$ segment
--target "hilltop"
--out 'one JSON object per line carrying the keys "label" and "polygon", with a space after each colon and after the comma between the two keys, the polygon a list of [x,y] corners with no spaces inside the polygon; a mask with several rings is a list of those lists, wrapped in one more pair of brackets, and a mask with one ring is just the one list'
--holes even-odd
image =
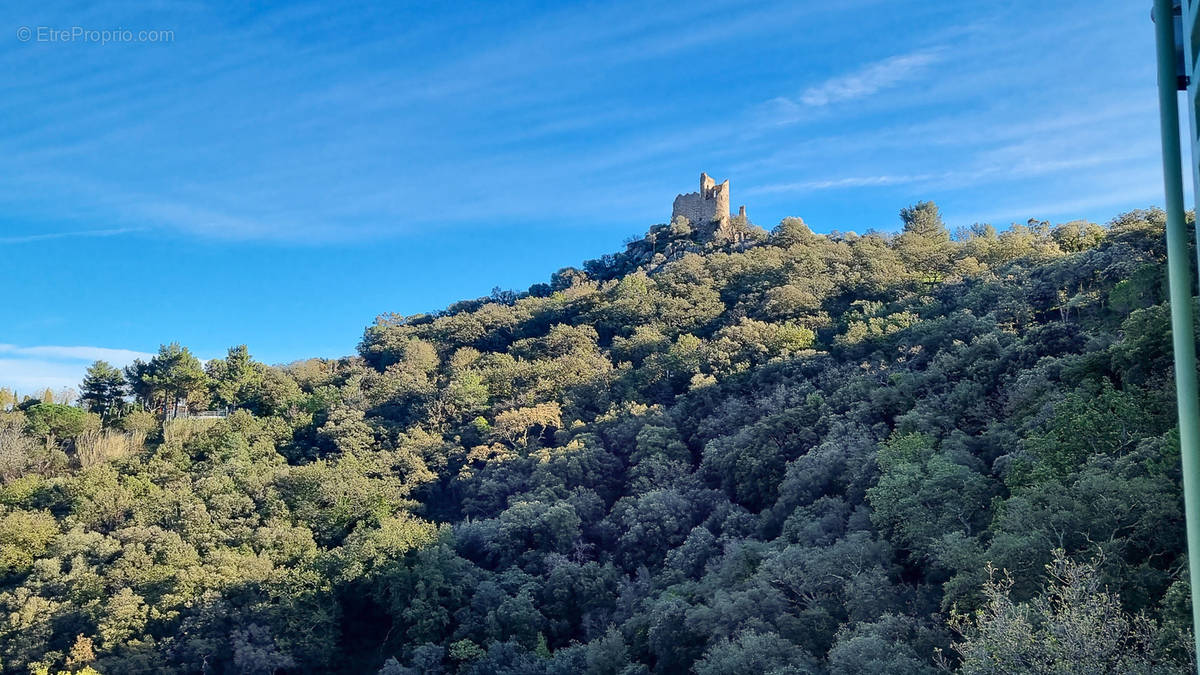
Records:
{"label": "hilltop", "polygon": [[[90,411],[32,401],[0,416],[0,668],[103,672],[664,673],[936,673],[943,666],[981,674],[1073,662],[1081,672],[1188,672],[1190,634],[1164,268],[1163,215],[1156,210],[1125,213],[1104,226],[1077,221],[947,230],[932,202],[901,210],[899,233],[817,234],[795,217],[766,232],[738,214],[711,225],[676,216],[614,254],[557,272],[524,292],[501,291],[420,316],[383,315],[364,331],[356,356],[267,367],[239,347],[203,366],[177,344],[121,373],[96,366],[83,392]],[[161,421],[179,407],[233,411],[226,419]]]}

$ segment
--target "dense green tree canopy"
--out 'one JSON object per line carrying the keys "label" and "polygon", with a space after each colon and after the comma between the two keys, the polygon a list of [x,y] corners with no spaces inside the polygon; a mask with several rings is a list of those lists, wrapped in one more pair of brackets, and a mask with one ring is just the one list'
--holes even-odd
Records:
{"label": "dense green tree canopy", "polygon": [[160,346],[158,353],[147,362],[138,360],[124,370],[134,396],[145,406],[175,413],[181,405],[192,403],[207,403],[209,399],[208,388],[208,378],[200,362],[187,348],[175,343]]}
{"label": "dense green tree canopy", "polygon": [[[1157,211],[1130,212],[1108,223],[978,225],[950,234],[933,203],[903,209],[898,234],[816,234],[800,219],[785,219],[770,235],[741,220],[715,233],[682,221],[657,226],[619,252],[560,271],[523,293],[500,290],[429,315],[384,315],[365,330],[356,356],[267,367],[240,345],[204,366],[178,343],[120,373],[98,361],[82,385],[81,407],[0,398],[0,672],[326,673],[769,674],[1191,672],[1190,625],[1167,307],[1163,293],[1163,215]],[[211,404],[229,416],[198,419],[185,414]]]}
{"label": "dense green tree canopy", "polygon": [[80,401],[87,410],[99,414],[108,421],[122,412],[126,393],[126,383],[122,371],[103,360],[95,361],[89,368],[81,384]]}

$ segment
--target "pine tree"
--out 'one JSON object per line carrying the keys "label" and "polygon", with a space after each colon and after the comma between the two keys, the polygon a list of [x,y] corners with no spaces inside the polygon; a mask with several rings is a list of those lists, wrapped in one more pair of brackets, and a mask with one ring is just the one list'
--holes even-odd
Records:
{"label": "pine tree", "polygon": [[89,367],[81,384],[80,402],[90,411],[100,414],[107,422],[119,415],[126,392],[126,382],[121,370],[100,359]]}

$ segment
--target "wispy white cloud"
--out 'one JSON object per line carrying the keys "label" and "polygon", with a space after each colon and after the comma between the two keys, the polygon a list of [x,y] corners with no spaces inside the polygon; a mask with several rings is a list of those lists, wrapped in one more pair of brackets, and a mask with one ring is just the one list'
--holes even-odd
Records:
{"label": "wispy white cloud", "polygon": [[1126,189],[1121,189],[1115,186],[1109,191],[1072,199],[1068,198],[1027,203],[1012,203],[988,210],[959,216],[952,214],[957,222],[991,222],[995,223],[1022,222],[1030,218],[1050,218],[1058,220],[1068,220],[1085,217],[1087,213],[1100,209],[1119,207],[1133,203],[1142,203],[1146,208],[1162,201],[1161,188],[1136,186]]}
{"label": "wispy white cloud", "polygon": [[87,367],[74,363],[66,363],[37,359],[12,359],[0,358],[0,387],[5,387],[16,391],[20,394],[29,394],[49,388],[55,390],[66,387],[77,388]]}
{"label": "wispy white cloud", "polygon": [[[911,3],[916,11],[863,12],[882,0],[849,0],[833,4],[770,2],[752,10],[728,0],[703,0],[685,6],[655,1],[633,12],[626,2],[572,5],[530,15],[474,9],[388,27],[405,13],[328,11],[316,2],[260,14],[235,28],[201,4],[187,9],[186,22],[197,36],[144,58],[127,59],[128,50],[109,50],[84,70],[73,60],[14,50],[15,93],[0,108],[34,113],[0,135],[0,166],[15,178],[0,189],[0,203],[35,215],[69,213],[74,230],[96,223],[150,227],[209,239],[285,241],[324,244],[490,223],[613,221],[632,228],[661,212],[663,195],[678,190],[668,177],[705,169],[733,177],[736,191],[763,197],[759,215],[785,207],[770,196],[860,188],[869,207],[872,187],[959,188],[1009,178],[992,163],[1023,167],[1023,175],[1083,173],[1063,127],[1093,130],[1085,149],[1142,138],[1142,108],[1154,102],[1128,83],[1151,82],[1133,69],[1138,45],[1112,39],[1130,12],[1112,0],[1084,11],[1088,31],[1064,28],[1079,9],[1055,4],[965,10]],[[1055,139],[989,158],[998,143],[1027,141],[1034,133]],[[852,43],[861,34],[879,35],[879,44]],[[920,85],[920,96],[910,96],[906,84]],[[487,40],[468,38],[481,27]]]}
{"label": "wispy white cloud", "polygon": [[819,107],[835,103],[863,98],[912,78],[941,58],[939,49],[926,49],[910,53],[893,56],[868,65],[854,72],[834,77],[818,85],[808,88],[800,97],[800,102],[809,106]]}
{"label": "wispy white cloud", "polygon": [[139,358],[144,359],[152,358],[152,354],[135,350],[89,346],[72,346],[54,345],[22,346],[10,344],[0,344],[0,387],[7,387],[20,392],[39,391],[46,388],[59,389],[66,387],[78,388],[90,363],[97,360],[104,360],[117,367],[122,367]]}
{"label": "wispy white cloud", "polygon": [[[1041,176],[1055,176],[1053,183],[1068,196],[1127,194],[1133,186],[1142,195],[1162,182],[1151,169],[1157,168],[1157,139],[1137,134],[1148,111],[1143,107],[1118,103],[1080,112],[1052,110],[1035,117],[984,124],[959,116],[922,122],[881,126],[860,132],[810,138],[792,148],[738,166],[738,173],[775,173],[787,167],[804,166],[805,174],[787,182],[764,182],[746,187],[743,194],[768,196],[812,193],[845,189],[907,186],[927,197],[944,197],[948,193],[1003,184],[1010,186]],[[1111,177],[1118,174],[1133,183],[1113,186],[1118,190],[1098,189],[1099,184],[1112,185]],[[953,143],[954,154],[931,151],[931,145],[947,145]],[[1049,182],[1019,189],[1031,197]],[[1047,205],[1048,195],[1027,200],[1032,204]],[[999,215],[1013,212],[1006,209],[994,211]],[[1097,208],[1107,205],[1090,199]]]}
{"label": "wispy white cloud", "polygon": [[124,234],[144,231],[145,228],[125,227],[127,228],[119,228],[62,232],[56,232],[0,237],[0,244],[20,244],[57,239],[118,236]]}
{"label": "wispy white cloud", "polygon": [[58,346],[54,345],[25,347],[9,344],[0,344],[0,353],[21,356],[36,357],[59,360],[73,360],[86,361],[105,360],[115,364],[127,364],[138,358],[149,359],[155,355],[134,350],[88,346]]}
{"label": "wispy white cloud", "polygon": [[833,189],[880,186],[907,184],[935,179],[938,174],[918,174],[916,175],[893,175],[855,176],[836,179],[780,183],[752,186],[744,190],[748,194],[766,194],[806,192]]}

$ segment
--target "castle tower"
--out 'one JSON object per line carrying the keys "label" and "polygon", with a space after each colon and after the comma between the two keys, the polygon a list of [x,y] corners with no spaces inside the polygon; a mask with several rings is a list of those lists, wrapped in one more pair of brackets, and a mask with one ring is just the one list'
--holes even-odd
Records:
{"label": "castle tower", "polygon": [[730,208],[729,183],[728,179],[719,184],[705,173],[700,175],[700,188],[699,192],[678,195],[673,202],[672,220],[681,215],[694,225],[714,225],[718,227],[727,224],[730,218]]}

